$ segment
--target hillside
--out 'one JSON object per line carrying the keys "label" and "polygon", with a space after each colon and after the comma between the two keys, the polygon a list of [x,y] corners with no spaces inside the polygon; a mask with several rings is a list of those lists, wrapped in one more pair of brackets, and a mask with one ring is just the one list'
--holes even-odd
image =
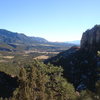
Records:
{"label": "hillside", "polygon": [[50,42],[43,38],[39,37],[30,37],[23,34],[20,34],[15,32],[7,31],[9,30],[0,29],[0,51],[16,51],[31,50],[43,50],[50,49],[51,52],[53,48],[56,52],[56,50],[60,51],[58,50],[64,50],[62,49],[68,48],[74,44],[66,43],[64,43]]}
{"label": "hillside", "polygon": [[42,38],[38,37],[29,37],[23,34],[20,34],[6,30],[2,29],[0,29],[0,42],[3,42],[8,44],[9,43],[18,43],[23,44],[36,43],[34,42],[39,43],[41,42],[44,43],[48,42],[48,41]]}
{"label": "hillside", "polygon": [[79,90],[89,89],[93,91],[95,90],[95,87],[96,83],[100,78],[99,73],[100,75],[100,58],[98,52],[99,54],[100,48],[100,25],[97,25],[95,26],[91,29],[90,29],[83,33],[83,35],[81,41],[81,45],[80,49],[79,47],[73,47],[68,50],[62,52],[56,56],[49,59],[45,61],[45,63],[49,63],[49,62],[54,65],[58,66],[62,66],[64,70],[64,77],[66,77],[69,81],[69,82],[73,83],[76,89],[76,90],[81,91]]}

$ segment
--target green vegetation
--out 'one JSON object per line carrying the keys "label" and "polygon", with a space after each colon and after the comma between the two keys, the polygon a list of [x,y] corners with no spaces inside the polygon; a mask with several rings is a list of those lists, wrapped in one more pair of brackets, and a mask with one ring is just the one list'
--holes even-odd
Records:
{"label": "green vegetation", "polygon": [[[79,47],[74,46],[68,50],[62,52],[56,56],[47,60],[44,61],[46,64],[43,63],[43,57],[46,59],[45,57],[51,57],[55,55],[59,52],[64,50],[70,47],[70,44],[54,43],[48,42],[43,39],[39,41],[37,38],[28,37],[22,34],[18,35],[17,33],[12,33],[8,31],[3,30],[3,35],[1,31],[1,35],[0,54],[0,100],[100,100],[100,51],[97,51],[96,54],[94,52],[90,52],[79,49]],[[40,60],[35,60],[35,59],[39,59]],[[8,32],[4,34],[4,32]],[[33,39],[35,39],[34,41],[33,43]],[[9,35],[9,40],[8,38]]]}
{"label": "green vegetation", "polygon": [[[62,75],[63,69],[61,67],[57,67],[50,64],[46,65],[41,62],[35,61],[33,62],[29,64],[28,64],[24,67],[19,68],[20,70],[18,77],[19,81],[18,79],[19,83],[20,83],[18,88],[14,91],[13,96],[9,99],[12,100],[76,100],[76,96],[77,97],[73,86],[69,83],[68,84],[67,80],[62,77],[63,73]],[[11,73],[9,74],[12,74],[12,70]],[[9,72],[11,70],[10,68]]]}
{"label": "green vegetation", "polygon": [[[0,71],[2,71],[10,75],[13,77],[17,76],[18,77],[18,81],[19,85],[13,92],[13,95],[9,97],[11,98],[1,96],[0,100],[100,100],[100,81],[97,81],[95,87],[95,91],[85,90],[79,92],[75,90],[74,86],[66,80],[63,76],[63,71],[62,67],[54,66],[51,64],[47,64],[47,65],[42,62],[35,60],[30,61],[27,59],[23,58],[23,60],[18,58],[18,59],[12,60],[9,62],[4,63],[0,63]],[[97,54],[98,58],[99,56],[99,51]],[[98,70],[99,72],[99,69]]]}

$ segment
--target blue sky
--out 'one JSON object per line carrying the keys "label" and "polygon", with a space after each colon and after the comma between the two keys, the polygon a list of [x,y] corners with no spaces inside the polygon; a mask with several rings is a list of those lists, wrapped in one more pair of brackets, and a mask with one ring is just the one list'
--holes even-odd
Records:
{"label": "blue sky", "polygon": [[100,24],[100,0],[0,0],[0,29],[5,29],[16,32],[23,33],[24,33],[29,36],[34,36],[43,37],[49,40],[50,41],[68,41],[77,40],[81,39],[82,33],[89,28],[91,28],[96,24]]}

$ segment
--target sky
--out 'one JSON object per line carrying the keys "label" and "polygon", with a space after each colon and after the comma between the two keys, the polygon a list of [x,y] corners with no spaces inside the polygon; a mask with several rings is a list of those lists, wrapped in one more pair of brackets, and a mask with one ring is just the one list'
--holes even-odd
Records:
{"label": "sky", "polygon": [[23,33],[29,36],[43,37],[44,38],[50,41],[56,41],[60,42],[67,41],[80,40],[82,36],[82,33],[91,28],[95,25],[98,24],[100,24],[100,0],[0,0],[0,29],[6,29],[10,31],[21,33]]}

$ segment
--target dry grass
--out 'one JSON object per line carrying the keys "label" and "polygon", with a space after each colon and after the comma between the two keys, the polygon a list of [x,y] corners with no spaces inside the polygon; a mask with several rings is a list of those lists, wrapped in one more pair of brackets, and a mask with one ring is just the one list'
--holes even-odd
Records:
{"label": "dry grass", "polygon": [[25,51],[25,54],[34,53],[42,53],[45,54],[43,53],[48,54],[58,54],[60,52],[46,52],[34,50],[28,50],[30,51]]}
{"label": "dry grass", "polygon": [[15,57],[13,56],[3,56],[3,58],[9,59],[13,59]]}
{"label": "dry grass", "polygon": [[48,59],[50,57],[48,56],[43,55],[39,56],[32,59],[41,59],[39,60],[44,59]]}

